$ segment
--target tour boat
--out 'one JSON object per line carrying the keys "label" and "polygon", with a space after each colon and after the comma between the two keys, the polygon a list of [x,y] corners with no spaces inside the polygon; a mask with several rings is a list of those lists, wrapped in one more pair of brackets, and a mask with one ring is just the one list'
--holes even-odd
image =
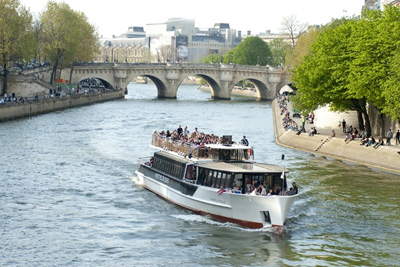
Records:
{"label": "tour boat", "polygon": [[[165,199],[182,207],[202,215],[207,215],[224,222],[231,222],[249,228],[260,228],[274,226],[283,226],[289,210],[298,194],[292,191],[285,191],[287,169],[277,165],[258,163],[254,162],[254,153],[252,147],[233,143],[231,136],[224,136],[221,144],[204,144],[197,146],[175,141],[170,138],[154,133],[152,139],[152,147],[159,149],[150,157],[140,158],[137,166],[135,182]],[[280,190],[280,194],[276,193],[272,195],[258,194],[253,189],[262,185],[267,189]]]}

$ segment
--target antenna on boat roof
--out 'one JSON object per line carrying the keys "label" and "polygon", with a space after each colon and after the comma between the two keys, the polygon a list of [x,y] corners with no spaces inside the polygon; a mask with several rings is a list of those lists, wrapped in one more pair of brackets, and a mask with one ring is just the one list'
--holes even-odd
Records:
{"label": "antenna on boat roof", "polygon": [[[281,175],[282,183],[282,196],[285,190],[285,181],[286,177],[285,172],[285,167],[283,164],[283,170]],[[283,153],[281,156],[281,160],[284,160],[285,156]]]}

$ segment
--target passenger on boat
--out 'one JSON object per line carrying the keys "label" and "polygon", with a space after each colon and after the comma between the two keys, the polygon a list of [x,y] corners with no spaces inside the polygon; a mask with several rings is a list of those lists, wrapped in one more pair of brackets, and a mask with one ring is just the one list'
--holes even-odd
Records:
{"label": "passenger on boat", "polygon": [[234,192],[236,194],[241,194],[241,190],[239,186],[237,186]]}
{"label": "passenger on boat", "polygon": [[279,195],[280,191],[278,187],[274,187],[273,191],[271,195]]}
{"label": "passenger on boat", "polygon": [[189,131],[187,126],[184,127],[183,135],[187,137],[188,136],[189,136],[190,131]]}
{"label": "passenger on boat", "polygon": [[260,195],[264,195],[263,196],[267,195],[266,189],[264,185],[261,185],[260,188]]}
{"label": "passenger on boat", "polygon": [[246,137],[247,136],[243,136],[243,139],[241,140],[241,144],[247,146],[249,145],[249,143]]}
{"label": "passenger on boat", "polygon": [[294,194],[298,194],[298,186],[297,188],[296,182],[292,182],[293,190]]}
{"label": "passenger on boat", "polygon": [[178,135],[181,136],[183,134],[183,130],[181,126],[180,124],[177,130]]}
{"label": "passenger on boat", "polygon": [[149,162],[145,162],[146,165],[151,166],[152,166],[154,159],[153,157],[150,157]]}

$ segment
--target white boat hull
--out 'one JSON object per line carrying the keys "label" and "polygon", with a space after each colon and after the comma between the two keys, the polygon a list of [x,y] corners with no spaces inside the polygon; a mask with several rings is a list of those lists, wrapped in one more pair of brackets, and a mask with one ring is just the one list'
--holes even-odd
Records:
{"label": "white boat hull", "polygon": [[237,194],[226,192],[219,194],[218,189],[203,186],[199,186],[193,195],[187,195],[177,190],[170,187],[166,184],[150,177],[145,176],[142,172],[136,171],[137,176],[136,183],[157,194],[167,200],[187,209],[203,215],[210,215],[218,220],[236,223],[249,228],[260,228],[270,226],[283,226],[288,212],[294,201],[297,195],[289,196],[266,196],[243,194]]}

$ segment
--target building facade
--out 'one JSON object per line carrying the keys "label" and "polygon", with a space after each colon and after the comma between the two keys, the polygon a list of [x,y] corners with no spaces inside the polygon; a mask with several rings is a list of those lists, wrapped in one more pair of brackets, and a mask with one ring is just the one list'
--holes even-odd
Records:
{"label": "building facade", "polygon": [[399,7],[400,5],[400,0],[365,0],[365,3],[362,9],[363,11],[367,9],[378,10],[384,10],[385,6],[390,5]]}
{"label": "building facade", "polygon": [[240,32],[230,28],[228,23],[216,23],[213,28],[201,29],[195,27],[195,21],[192,19],[173,18],[163,23],[154,23],[148,24],[144,27],[129,27],[128,31],[120,36],[107,39],[102,38],[99,40],[100,44],[100,49],[96,61],[103,62],[119,62],[124,63],[147,62],[201,62],[202,57],[212,54],[224,54],[239,44],[242,40]]}

